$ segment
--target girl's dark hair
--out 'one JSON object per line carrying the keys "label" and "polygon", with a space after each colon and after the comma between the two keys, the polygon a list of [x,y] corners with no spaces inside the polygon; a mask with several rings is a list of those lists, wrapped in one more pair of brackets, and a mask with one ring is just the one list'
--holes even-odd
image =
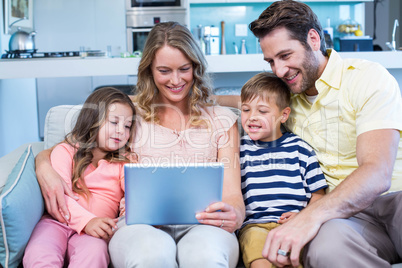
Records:
{"label": "girl's dark hair", "polygon": [[324,34],[320,23],[316,15],[309,6],[302,2],[290,0],[283,0],[281,1],[277,1],[273,3],[266,9],[262,12],[259,18],[250,23],[249,28],[257,38],[262,38],[277,28],[283,27],[288,30],[292,39],[297,40],[307,49],[310,49],[307,40],[308,33],[312,28],[318,32],[321,41],[320,50],[324,56],[328,56],[326,49]]}
{"label": "girl's dark hair", "polygon": [[258,74],[254,76],[245,83],[242,88],[241,93],[241,103],[252,100],[257,97],[259,97],[267,101],[272,97],[276,105],[282,110],[290,106],[291,96],[290,91],[285,82],[272,73],[264,72]]}
{"label": "girl's dark hair", "polygon": [[105,159],[111,162],[129,162],[127,155],[132,153],[130,147],[134,134],[134,130],[135,108],[132,101],[126,94],[121,91],[111,87],[105,87],[94,91],[86,100],[79,114],[74,128],[65,138],[66,142],[76,148],[76,152],[73,158],[73,166],[72,187],[73,191],[79,194],[84,195],[88,198],[90,193],[85,183],[83,176],[86,169],[91,162],[93,158],[92,150],[98,146],[96,141],[99,131],[107,117],[110,105],[117,103],[123,104],[128,106],[132,109],[133,115],[133,122],[130,129],[130,137],[124,148],[106,153]]}

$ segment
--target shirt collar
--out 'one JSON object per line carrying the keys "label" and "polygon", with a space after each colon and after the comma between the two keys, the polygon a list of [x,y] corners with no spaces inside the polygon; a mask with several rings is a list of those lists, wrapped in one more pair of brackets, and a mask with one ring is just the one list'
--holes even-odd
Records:
{"label": "shirt collar", "polygon": [[[343,69],[343,61],[339,54],[334,50],[332,49],[328,49],[327,52],[329,56],[329,58],[326,66],[321,76],[318,80],[317,82],[319,82],[320,81],[334,89],[339,89],[340,87],[341,80]],[[318,85],[317,89],[320,93],[320,88]]]}

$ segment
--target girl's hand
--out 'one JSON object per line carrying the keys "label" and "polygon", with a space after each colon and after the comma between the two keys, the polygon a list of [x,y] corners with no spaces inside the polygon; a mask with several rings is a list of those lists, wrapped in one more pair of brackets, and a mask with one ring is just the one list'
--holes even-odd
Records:
{"label": "girl's hand", "polygon": [[105,240],[109,240],[113,235],[115,230],[117,229],[117,225],[116,224],[118,220],[119,219],[114,219],[97,217],[92,219],[87,223],[83,231],[87,234],[97,238],[101,238]]}
{"label": "girl's hand", "polygon": [[279,224],[282,224],[288,221],[296,215],[297,215],[297,212],[286,212],[284,213],[283,213],[278,221]]}
{"label": "girl's hand", "polygon": [[238,229],[237,225],[238,219],[235,209],[230,205],[226,203],[222,202],[216,202],[207,207],[205,211],[196,214],[196,217],[200,223],[212,225],[223,229],[231,233]]}

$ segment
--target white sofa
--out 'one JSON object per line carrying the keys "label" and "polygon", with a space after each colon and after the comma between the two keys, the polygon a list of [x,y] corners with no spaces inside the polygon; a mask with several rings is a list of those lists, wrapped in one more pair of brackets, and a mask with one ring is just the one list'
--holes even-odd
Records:
{"label": "white sofa", "polygon": [[[63,140],[65,135],[72,130],[79,112],[82,106],[83,105],[62,105],[51,108],[46,116],[44,134],[44,142],[35,142],[31,143],[34,155],[45,149],[49,148]],[[4,186],[8,176],[20,156],[25,150],[29,144],[24,144],[19,147],[10,153],[0,159],[0,193]]]}
{"label": "white sofa", "polygon": [[27,144],[22,145],[18,148],[0,159],[0,206],[1,210],[0,221],[1,225],[0,236],[0,267],[9,268],[21,267],[20,262],[26,244],[35,225],[44,211],[44,205],[41,193],[35,175],[34,157],[42,150],[50,147],[63,140],[66,134],[70,132],[75,123],[79,112],[82,106],[65,105],[54,107],[49,110],[45,122],[44,141]]}
{"label": "white sofa", "polygon": [[[44,142],[35,142],[31,144],[33,155],[35,155],[44,149],[49,148],[63,140],[66,134],[71,131],[75,123],[77,117],[82,105],[62,105],[51,108],[46,116],[44,134]],[[10,173],[28,146],[28,144],[24,144],[12,152],[0,159],[0,193],[3,194],[2,192]],[[402,263],[400,264],[394,264],[393,267],[402,268]],[[238,268],[239,267],[244,267],[240,261]],[[2,253],[0,248],[0,257]],[[0,268],[2,265],[0,261]],[[7,268],[7,266],[3,267]]]}

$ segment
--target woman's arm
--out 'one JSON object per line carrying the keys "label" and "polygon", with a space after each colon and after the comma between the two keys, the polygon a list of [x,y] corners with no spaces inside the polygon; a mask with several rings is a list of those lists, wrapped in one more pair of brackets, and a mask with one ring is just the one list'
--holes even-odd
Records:
{"label": "woman's arm", "polygon": [[213,225],[224,229],[231,233],[241,227],[245,217],[245,208],[241,190],[240,166],[239,161],[239,138],[237,125],[236,123],[228,130],[229,139],[228,143],[218,150],[218,162],[224,163],[225,169],[224,173],[223,194],[223,198],[222,202],[218,202],[211,205],[206,209],[206,212],[196,214],[196,216],[200,223]]}
{"label": "woman's arm", "polygon": [[42,193],[46,206],[47,211],[52,217],[56,219],[60,222],[65,223],[69,220],[70,216],[65,200],[65,194],[75,199],[78,199],[64,181],[59,174],[55,171],[51,165],[50,159],[50,155],[53,149],[53,148],[42,151],[38,154],[35,161],[36,167],[36,173],[38,182],[41,188]]}

